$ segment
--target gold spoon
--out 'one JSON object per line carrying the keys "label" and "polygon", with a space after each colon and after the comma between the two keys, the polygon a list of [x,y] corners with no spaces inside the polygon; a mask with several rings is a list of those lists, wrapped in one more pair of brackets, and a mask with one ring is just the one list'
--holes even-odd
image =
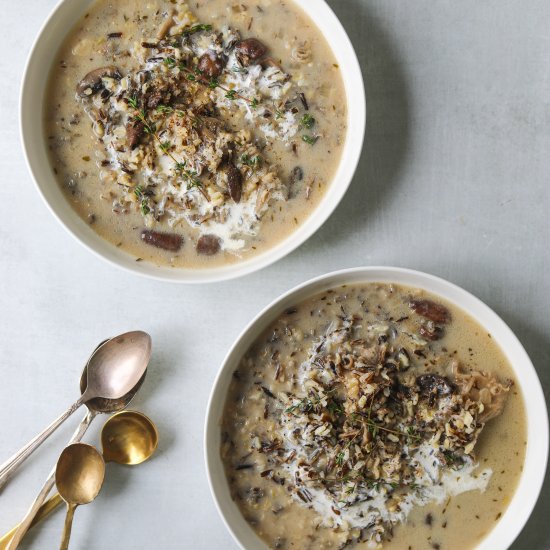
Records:
{"label": "gold spoon", "polygon": [[[145,415],[136,411],[127,410],[114,415],[107,420],[102,428],[101,437],[103,455],[105,462],[112,462],[124,465],[138,465],[150,458],[154,453],[158,444],[158,434],[155,424]],[[61,496],[56,494],[40,507],[29,526],[29,528],[33,526],[53,512],[62,502]],[[0,538],[0,550],[5,550],[19,526],[17,526]]]}
{"label": "gold spoon", "polygon": [[[138,382],[129,392],[119,399],[94,398],[86,403],[88,411],[70,440],[69,444],[75,443],[80,441],[96,416],[102,413],[106,414],[121,411],[126,408],[143,384],[147,370]],[[51,490],[55,482],[55,467],[43,485],[37,496],[13,535],[11,541],[8,546],[8,550],[16,550],[27,531],[34,522],[34,518],[38,513]],[[81,395],[85,393],[87,386],[88,368],[89,360],[83,370],[80,381],[80,387]],[[95,350],[93,356],[99,347],[109,341],[109,339],[102,342]],[[0,550],[2,549],[1,539],[0,541]]]}
{"label": "gold spoon", "polygon": [[70,408],[13,456],[0,466],[0,488],[10,479],[11,473],[39,447],[59,426],[81,406],[93,399],[100,398],[119,399],[129,392],[139,381],[145,372],[151,355],[151,338],[147,333],[140,331],[134,331],[117,336],[98,347],[88,362],[86,390]]}
{"label": "gold spoon", "polygon": [[103,484],[105,471],[105,463],[101,454],[93,446],[82,443],[75,443],[65,448],[61,454],[58,461],[55,474],[56,485],[60,495],[67,504],[67,510],[60,550],[68,550],[75,509],[80,505],[88,504],[96,498],[100,491]]}

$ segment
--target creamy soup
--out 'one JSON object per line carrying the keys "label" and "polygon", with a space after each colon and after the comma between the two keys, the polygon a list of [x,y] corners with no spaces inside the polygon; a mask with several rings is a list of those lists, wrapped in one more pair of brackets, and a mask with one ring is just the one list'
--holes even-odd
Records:
{"label": "creamy soup", "polygon": [[508,505],[521,475],[526,443],[525,412],[512,369],[491,336],[461,310],[425,292],[395,285],[373,283],[336,288],[286,310],[251,347],[235,372],[227,398],[222,423],[222,455],[232,496],[251,526],[270,548],[320,549],[352,547],[415,549],[466,549],[475,547],[496,525]]}
{"label": "creamy soup", "polygon": [[209,267],[237,261],[265,251],[294,231],[316,208],[337,168],[346,134],[345,93],[339,67],[325,39],[309,18],[289,0],[202,0],[186,3],[179,0],[96,0],[68,36],[55,59],[45,105],[45,124],[52,165],[64,193],[76,211],[99,235],[139,259],[177,267]]}

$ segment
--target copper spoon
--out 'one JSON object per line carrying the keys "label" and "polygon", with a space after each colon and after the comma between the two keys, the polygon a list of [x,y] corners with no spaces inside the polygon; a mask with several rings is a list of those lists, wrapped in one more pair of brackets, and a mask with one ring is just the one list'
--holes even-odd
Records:
{"label": "copper spoon", "polygon": [[55,480],[60,495],[67,504],[67,511],[60,550],[68,550],[69,542],[74,514],[77,506],[91,503],[98,495],[104,481],[105,465],[102,455],[92,446],[84,443],[77,443],[67,446],[60,456],[56,467]]}
{"label": "copper spoon", "polygon": [[[96,416],[102,413],[106,414],[114,412],[120,411],[126,408],[142,385],[146,375],[146,371],[135,386],[125,395],[119,399],[112,399],[98,398],[92,399],[86,403],[88,410],[86,415],[80,424],[69,443],[70,444],[75,443],[80,441]],[[45,482],[30,508],[21,522],[10,534],[11,539],[6,541],[8,550],[13,550],[17,549],[21,541],[30,527],[34,522],[35,517],[41,512],[44,502],[51,490],[55,482],[55,467]],[[80,381],[80,389],[82,394],[86,391],[87,383],[87,373],[88,365],[86,365],[83,370]],[[0,539],[0,550],[3,548],[2,543]],[[107,341],[106,339],[96,350]]]}
{"label": "copper spoon", "polygon": [[9,478],[12,471],[31,455],[56,429],[82,405],[93,399],[100,398],[118,399],[125,395],[136,385],[143,375],[149,362],[151,351],[151,338],[146,332],[136,331],[123,334],[112,339],[103,344],[94,352],[88,364],[86,389],[79,399],[64,413],[17,453],[0,467],[0,489]]}
{"label": "copper spoon", "polygon": [[[136,411],[127,410],[114,415],[107,420],[102,429],[101,438],[104,462],[112,462],[123,465],[137,465],[149,459],[154,453],[158,444],[158,434],[155,424],[145,415]],[[61,496],[56,494],[41,506],[30,522],[31,527],[52,513],[62,502]],[[5,550],[11,539],[19,526],[17,526],[0,539],[0,550]]]}

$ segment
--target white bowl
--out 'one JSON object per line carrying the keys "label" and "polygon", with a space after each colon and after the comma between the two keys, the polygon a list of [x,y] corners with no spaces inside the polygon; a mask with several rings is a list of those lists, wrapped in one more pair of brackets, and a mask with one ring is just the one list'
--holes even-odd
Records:
{"label": "white bowl", "polygon": [[524,468],[518,486],[506,511],[496,526],[478,546],[476,550],[501,550],[509,547],[525,525],[535,505],[543,483],[548,456],[548,416],[543,392],[535,370],[526,352],[517,338],[506,324],[487,306],[471,294],[451,283],[431,275],[406,269],[389,267],[364,267],[335,272],[311,280],[286,293],[264,309],[244,330],[225,358],[214,385],[208,406],[205,428],[205,455],[207,472],[211,490],[219,512],[225,524],[241,548],[249,550],[268,548],[245,520],[231,497],[220,454],[221,433],[220,422],[231,377],[248,348],[267,327],[289,307],[327,289],[346,284],[369,282],[390,282],[424,289],[447,300],[468,313],[486,329],[503,351],[513,368],[523,396],[527,418],[527,445]]}
{"label": "white bowl", "polygon": [[46,85],[54,57],[67,33],[84,13],[93,0],[61,0],[43,26],[30,53],[23,80],[20,104],[21,135],[28,166],[39,192],[54,215],[69,232],[91,251],[113,264],[135,273],[163,280],[190,283],[203,283],[230,279],[256,271],[271,264],[288,254],[309,238],[327,219],[343,197],[352,179],[360,157],[364,137],[366,112],[364,86],[360,67],[352,45],[342,25],[324,0],[294,0],[313,20],[330,44],[341,70],[346,90],[348,109],[348,131],[339,167],[332,182],[318,207],[295,232],[272,248],[246,261],[211,269],[176,269],[169,267],[159,267],[147,262],[136,262],[134,257],[118,249],[97,235],[76,213],[65,198],[55,178],[49,161],[43,127],[43,107]]}

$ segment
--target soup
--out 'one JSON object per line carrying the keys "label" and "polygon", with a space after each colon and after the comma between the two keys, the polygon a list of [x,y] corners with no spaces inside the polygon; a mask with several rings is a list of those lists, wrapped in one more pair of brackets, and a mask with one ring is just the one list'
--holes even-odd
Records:
{"label": "soup", "polygon": [[471,549],[493,529],[508,505],[521,475],[526,443],[525,411],[512,369],[491,335],[461,310],[421,290],[390,284],[371,283],[334,288],[286,310],[248,350],[234,374],[223,413],[221,453],[231,493],[246,520],[270,548],[320,549],[350,547],[412,549]]}
{"label": "soup", "polygon": [[82,219],[103,238],[141,260],[177,267],[213,267],[242,260],[265,251],[287,237],[309,217],[322,198],[338,166],[346,133],[346,105],[342,78],[333,53],[314,23],[291,1],[257,0],[240,1],[204,0],[188,3],[171,0],[150,0],[146,2],[96,0],[63,43],[53,67],[45,107],[45,125],[52,166],[65,195]]}

